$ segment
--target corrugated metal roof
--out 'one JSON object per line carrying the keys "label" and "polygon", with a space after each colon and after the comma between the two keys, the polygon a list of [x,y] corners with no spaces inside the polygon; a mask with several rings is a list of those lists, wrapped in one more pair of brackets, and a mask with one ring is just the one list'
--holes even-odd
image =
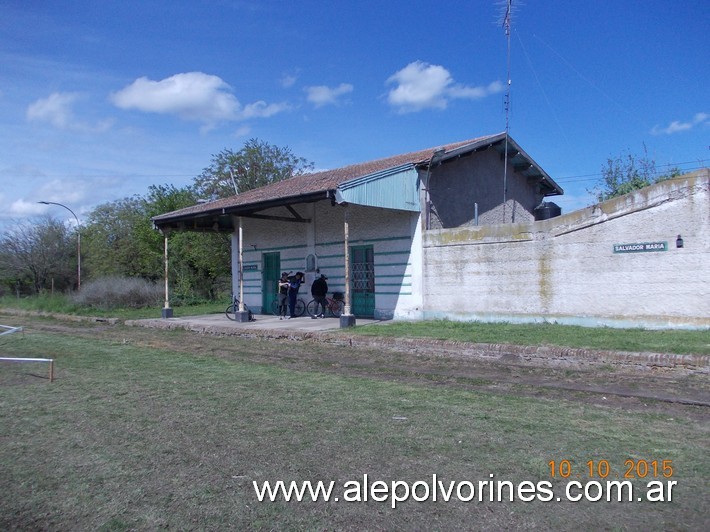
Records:
{"label": "corrugated metal roof", "polygon": [[400,210],[419,212],[420,208],[418,180],[418,173],[414,165],[409,163],[338,184],[336,191],[336,201],[368,206]]}

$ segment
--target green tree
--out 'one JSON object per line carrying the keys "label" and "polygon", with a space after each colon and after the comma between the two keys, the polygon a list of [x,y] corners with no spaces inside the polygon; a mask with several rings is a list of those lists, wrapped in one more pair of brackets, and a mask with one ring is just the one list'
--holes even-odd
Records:
{"label": "green tree", "polygon": [[[83,232],[86,249],[84,265],[92,279],[110,276],[137,277],[153,280],[163,279],[164,236],[153,228],[151,220],[152,216],[194,205],[198,201],[194,187],[177,188],[172,185],[150,186],[146,196],[133,196],[98,206],[88,215]],[[230,273],[230,255],[229,235],[214,233],[201,234],[188,232],[177,232],[170,235],[170,272],[173,295],[180,299],[217,298],[224,280]]]}
{"label": "green tree", "polygon": [[213,156],[211,162],[195,180],[195,189],[202,197],[211,198],[221,198],[226,197],[275,182],[306,173],[313,170],[314,165],[304,158],[295,156],[288,147],[279,147],[257,139],[250,139],[239,151],[235,152],[230,149],[225,149]]}
{"label": "green tree", "polygon": [[644,154],[640,157],[630,153],[612,158],[608,158],[606,164],[601,168],[602,178],[601,184],[598,184],[592,192],[600,202],[643,188],[658,182],[678,176],[680,172],[678,168],[671,168],[668,172],[660,173],[656,170],[656,161],[649,157],[645,144],[643,148]]}
{"label": "green tree", "polygon": [[75,286],[77,279],[76,232],[50,216],[36,220],[19,223],[6,232],[0,240],[0,277],[5,285],[14,290],[19,286],[21,291],[30,290],[35,294],[52,287],[61,291]]}
{"label": "green tree", "polygon": [[160,276],[160,261],[152,261],[142,253],[143,249],[136,236],[141,226],[148,224],[144,200],[139,196],[133,196],[97,206],[93,211],[89,213],[84,224],[83,238],[86,248],[84,263],[87,277],[96,278],[108,276],[138,276],[154,279]]}
{"label": "green tree", "polygon": [[[219,296],[223,288],[228,290],[228,280],[231,273],[231,258],[230,235],[222,233],[208,233],[176,232],[169,236],[170,258],[170,273],[173,283],[175,295],[184,299],[207,297],[213,299]],[[198,198],[195,186],[178,189],[171,185],[151,186],[146,201],[147,218],[196,204]],[[163,236],[150,227],[142,237],[146,242],[155,241],[160,252],[156,258],[163,262]]]}

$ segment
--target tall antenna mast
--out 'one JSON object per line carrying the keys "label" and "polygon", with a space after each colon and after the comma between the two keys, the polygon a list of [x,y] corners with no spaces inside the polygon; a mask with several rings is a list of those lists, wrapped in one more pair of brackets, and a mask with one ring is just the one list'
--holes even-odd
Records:
{"label": "tall antenna mast", "polygon": [[502,24],[505,32],[507,43],[507,75],[506,92],[504,100],[505,118],[505,140],[504,163],[503,190],[503,221],[505,224],[505,214],[507,198],[507,180],[508,158],[508,142],[510,126],[509,121],[510,101],[511,79],[511,62],[510,58],[511,42],[512,0],[506,0],[505,11]]}

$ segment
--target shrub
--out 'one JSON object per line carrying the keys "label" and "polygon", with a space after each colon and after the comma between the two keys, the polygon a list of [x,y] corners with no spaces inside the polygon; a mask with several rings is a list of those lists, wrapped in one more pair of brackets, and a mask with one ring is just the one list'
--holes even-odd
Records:
{"label": "shrub", "polygon": [[118,308],[140,308],[159,305],[163,296],[162,285],[140,278],[122,277],[106,277],[83,284],[81,292],[74,294],[74,300],[77,304],[103,310],[110,310]]}

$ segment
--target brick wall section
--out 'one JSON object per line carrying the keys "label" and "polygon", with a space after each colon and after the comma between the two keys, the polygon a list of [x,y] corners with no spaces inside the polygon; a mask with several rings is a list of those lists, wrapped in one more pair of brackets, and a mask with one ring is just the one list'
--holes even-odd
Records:
{"label": "brick wall section", "polygon": [[433,167],[430,183],[430,193],[432,208],[430,219],[430,228],[436,229],[475,225],[475,205],[478,204],[479,225],[487,225],[508,222],[533,222],[533,210],[539,205],[543,198],[537,186],[531,185],[523,175],[514,171],[513,165],[509,164],[507,185],[506,204],[502,204],[504,194],[502,183],[503,163],[500,155],[494,150],[490,149],[454,162]]}

